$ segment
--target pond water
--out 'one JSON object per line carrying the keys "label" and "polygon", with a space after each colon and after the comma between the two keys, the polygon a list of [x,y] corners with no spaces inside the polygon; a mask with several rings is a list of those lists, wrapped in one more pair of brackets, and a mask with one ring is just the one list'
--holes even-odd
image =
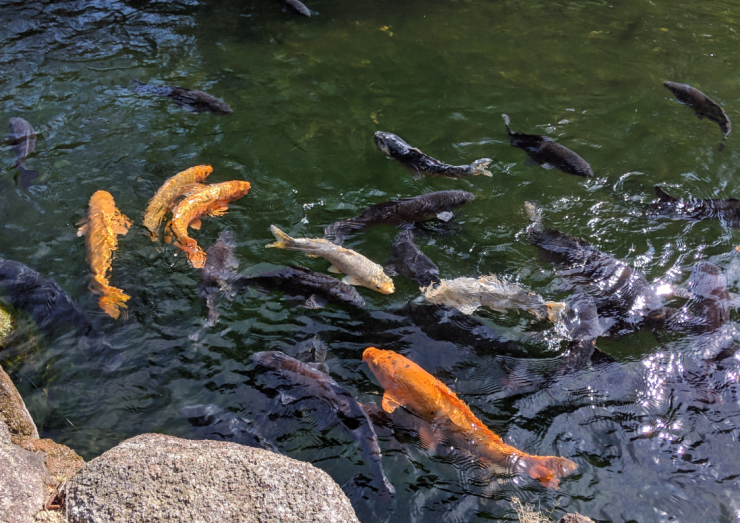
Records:
{"label": "pond water", "polygon": [[[739,235],[721,223],[659,220],[645,213],[657,183],[679,197],[728,198],[740,195],[735,185],[740,149],[732,133],[720,153],[718,125],[697,118],[661,85],[666,80],[690,83],[721,103],[731,119],[739,113],[740,15],[731,1],[484,1],[306,0],[313,17],[295,16],[271,1],[158,2],[102,0],[0,3],[0,118],[25,117],[39,133],[35,151],[26,164],[42,174],[28,191],[13,183],[14,150],[4,145],[0,159],[0,254],[53,278],[93,319],[124,359],[114,371],[75,343],[73,335],[49,340],[21,315],[18,331],[0,353],[0,362],[14,378],[41,432],[91,459],[128,437],[151,431],[192,438],[202,433],[181,414],[182,407],[212,404],[246,420],[285,455],[314,463],[343,485],[368,471],[359,446],[341,430],[317,424],[318,411],[291,409],[268,393],[270,379],[254,371],[250,355],[265,350],[295,351],[316,337],[327,347],[330,375],[363,404],[379,405],[382,391],[360,356],[368,345],[401,352],[446,383],[506,442],[532,454],[566,456],[580,467],[553,492],[525,477],[479,480],[459,458],[429,452],[413,437],[378,427],[384,467],[398,494],[383,505],[367,487],[349,493],[362,523],[439,521],[474,522],[516,518],[509,501],[515,496],[558,515],[575,510],[600,521],[736,521],[740,516],[740,416],[737,359],[707,360],[712,340],[689,333],[637,333],[598,339],[597,347],[617,360],[551,378],[566,345],[524,314],[478,311],[474,316],[499,338],[477,337],[469,322],[417,301],[417,286],[398,276],[394,295],[359,290],[368,303],[362,310],[333,306],[309,311],[279,293],[248,292],[232,302],[219,300],[220,322],[196,343],[188,337],[203,325],[206,312],[196,292],[199,277],[174,246],[151,242],[140,220],[147,202],[165,179],[193,165],[212,164],[211,182],[247,179],[253,188],[222,217],[208,218],[193,236],[206,248],[227,228],[235,233],[241,273],[252,274],[297,263],[325,273],[329,263],[293,251],[265,250],[273,223],[295,237],[322,237],[323,227],[385,200],[459,188],[475,194],[450,227],[420,237],[419,244],[446,278],[494,273],[518,280],[550,300],[568,299],[569,290],[521,233],[528,224],[524,201],[538,202],[546,224],[587,240],[656,280],[684,283],[697,259],[708,260],[722,267],[735,293],[740,279]],[[137,223],[119,243],[111,282],[131,295],[128,318],[115,321],[103,315],[90,291],[84,241],[75,234],[92,192],[111,191],[121,211]],[[392,131],[430,155],[454,165],[490,157],[493,177],[415,179],[374,147],[373,132]],[[511,146],[500,113],[508,113],[514,130],[548,135],[588,160],[596,176],[586,179],[525,164],[526,153]],[[132,92],[131,79],[201,89],[227,101],[233,115],[189,114],[166,98]],[[352,234],[345,245],[384,265],[397,230],[380,227]],[[501,351],[513,340],[530,356],[524,359]]]}

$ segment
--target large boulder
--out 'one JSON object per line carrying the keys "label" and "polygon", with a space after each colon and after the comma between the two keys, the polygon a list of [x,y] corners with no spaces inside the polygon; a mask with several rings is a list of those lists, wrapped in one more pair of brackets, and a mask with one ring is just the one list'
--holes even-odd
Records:
{"label": "large boulder", "polygon": [[307,463],[294,460],[275,453],[227,442],[186,440],[158,434],[144,434],[125,441],[87,464],[66,486],[67,516],[70,522],[119,523],[177,521],[225,523],[231,522],[330,523],[358,522],[349,501],[338,485],[324,472]]}
{"label": "large boulder", "polygon": [[578,513],[570,513],[563,516],[557,523],[595,523],[592,519],[582,515]]}
{"label": "large boulder", "polygon": [[0,366],[0,423],[4,423],[7,427],[14,442],[18,443],[24,438],[39,438],[36,426],[21,397],[7,373]]}

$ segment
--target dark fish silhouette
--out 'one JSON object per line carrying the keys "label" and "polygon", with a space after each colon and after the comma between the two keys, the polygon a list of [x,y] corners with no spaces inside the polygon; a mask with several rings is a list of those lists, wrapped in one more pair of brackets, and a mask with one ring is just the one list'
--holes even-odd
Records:
{"label": "dark fish silhouette", "polygon": [[435,217],[448,222],[452,217],[453,210],[474,199],[474,194],[459,190],[437,192],[376,204],[370,207],[357,217],[336,222],[324,229],[324,235],[340,245],[352,230],[365,229],[381,225],[401,226],[431,219]]}
{"label": "dark fish silhouette", "polygon": [[540,256],[560,269],[559,274],[575,284],[588,288],[595,295],[599,312],[602,316],[611,317],[634,324],[642,321],[646,312],[662,307],[662,301],[656,289],[648,283],[644,276],[635,271],[624,262],[599,250],[585,240],[550,228],[546,229],[540,225],[534,204],[527,203],[526,208],[534,222],[528,231],[529,241],[539,249]]}
{"label": "dark fish silhouette", "polygon": [[227,103],[204,92],[179,87],[161,86],[155,86],[143,83],[136,79],[131,81],[135,86],[134,90],[139,93],[147,93],[170,97],[176,104],[190,112],[197,113],[208,112],[219,115],[232,113],[233,111]]}
{"label": "dark fish silhouette", "polygon": [[179,414],[190,422],[198,439],[226,441],[279,453],[278,449],[268,440],[259,434],[254,427],[255,423],[245,418],[240,417],[213,404],[201,405],[181,407]]}
{"label": "dark fish silhouette", "polygon": [[[688,85],[669,81],[662,83],[678,100],[681,103],[691,107],[698,119],[708,119],[718,124],[723,134],[723,142],[726,140],[732,129],[731,121],[720,105],[715,102],[699,90]],[[719,147],[720,152],[724,149],[724,143],[721,143]]]}
{"label": "dark fish silhouette", "polygon": [[326,357],[328,353],[326,345],[316,336],[299,343],[296,347],[297,350],[295,358],[316,369],[328,375],[329,371],[326,362]]}
{"label": "dark fish silhouette", "polygon": [[311,12],[303,3],[298,0],[278,0],[278,2],[285,6],[291,11],[295,13],[303,15],[309,17],[311,16]]}
{"label": "dark fish silhouette", "polygon": [[232,284],[232,288],[238,292],[249,286],[256,286],[269,291],[278,290],[292,296],[298,295],[308,297],[304,305],[307,308],[319,308],[324,306],[327,301],[342,305],[350,305],[358,307],[364,306],[365,302],[354,287],[328,275],[317,273],[301,266],[293,266],[248,277],[242,276]]}
{"label": "dark fish silhouette", "polygon": [[113,370],[122,364],[121,354],[114,350],[101,333],[95,329],[88,318],[54,280],[43,276],[22,263],[0,259],[0,289],[4,298],[15,308],[28,314],[42,333],[51,339],[55,339],[69,332],[73,332],[76,337],[79,347],[89,350],[91,354],[105,354],[109,359],[106,365],[109,370]]}
{"label": "dark fish silhouette", "polygon": [[397,161],[410,172],[413,178],[419,180],[425,176],[437,177],[459,178],[480,175],[493,176],[486,168],[493,160],[485,158],[474,161],[471,165],[454,166],[443,163],[423,153],[419,149],[412,147],[402,139],[393,133],[377,131],[374,137],[375,143],[378,149],[389,157]]}
{"label": "dark fish silhouette", "polygon": [[26,169],[24,161],[34,150],[36,141],[36,134],[30,123],[24,119],[19,117],[10,117],[9,124],[10,133],[8,137],[9,142],[13,145],[16,155],[16,165],[20,172],[20,179],[21,185],[25,188],[32,186],[32,181],[39,176],[39,171]]}
{"label": "dark fish silhouette", "polygon": [[340,422],[341,427],[359,443],[366,461],[370,467],[375,489],[382,495],[395,494],[395,489],[386,477],[382,467],[380,447],[373,426],[364,410],[348,391],[342,388],[327,375],[296,359],[279,352],[260,352],[252,356],[257,369],[274,373],[279,379],[275,387],[280,393],[282,404],[301,404],[301,408],[305,408],[305,403],[312,402],[325,406],[328,404],[336,418],[331,419],[327,416],[317,416],[316,420],[320,426],[328,427],[333,426]]}
{"label": "dark fish silhouette", "polygon": [[509,126],[510,120],[508,115],[502,114],[510,140],[512,146],[522,149],[527,153],[531,160],[546,169],[556,168],[568,174],[586,177],[594,176],[590,164],[574,152],[546,136],[526,134],[512,131]]}
{"label": "dark fish silhouette", "polygon": [[693,220],[714,219],[720,220],[725,225],[734,228],[740,228],[740,200],[732,198],[728,199],[679,199],[668,194],[660,187],[655,186],[656,200],[652,202],[650,209],[659,215],[677,219]]}
{"label": "dark fish silhouette", "polygon": [[700,260],[694,267],[688,282],[687,289],[696,302],[690,308],[693,315],[699,318],[700,324],[708,330],[714,330],[729,322],[732,299],[727,288],[727,279],[719,267],[712,263]]}
{"label": "dark fish silhouette", "polygon": [[596,347],[596,340],[607,330],[600,320],[595,302],[588,294],[578,291],[572,297],[561,317],[560,327],[569,341],[565,358],[558,368],[555,374],[568,370],[578,370],[592,362],[601,363],[615,360]]}
{"label": "dark fish silhouette", "polygon": [[421,287],[426,287],[434,283],[440,283],[438,267],[413,243],[414,236],[411,230],[403,230],[397,236],[393,242],[391,248],[391,261],[384,269],[389,276],[394,276],[399,274],[408,277],[414,281]]}
{"label": "dark fish silhouette", "polygon": [[216,242],[206,251],[207,255],[205,266],[201,271],[202,280],[199,285],[199,295],[204,301],[208,309],[208,318],[206,326],[215,326],[219,314],[214,303],[215,297],[221,292],[233,299],[234,293],[231,285],[241,277],[237,271],[240,263],[234,254],[236,244],[234,234],[230,231],[223,231]]}

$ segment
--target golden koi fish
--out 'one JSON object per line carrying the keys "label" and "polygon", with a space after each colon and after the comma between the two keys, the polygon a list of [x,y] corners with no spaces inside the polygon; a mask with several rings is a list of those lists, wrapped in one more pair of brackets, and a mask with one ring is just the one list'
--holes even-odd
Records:
{"label": "golden koi fish", "polygon": [[175,202],[179,197],[196,188],[210,175],[213,169],[210,165],[199,165],[188,169],[177,174],[168,179],[158,190],[149,202],[143,218],[143,224],[150,231],[153,241],[158,240],[158,231],[165,214],[168,211],[173,207]]}
{"label": "golden koi fish", "polygon": [[115,319],[119,318],[122,309],[126,308],[125,303],[130,297],[121,290],[109,285],[108,277],[114,252],[117,248],[117,235],[125,235],[133,222],[119,211],[111,194],[100,189],[92,195],[89,201],[89,207],[88,216],[84,223],[77,231],[78,236],[86,235],[87,259],[91,267],[92,279],[90,290],[94,293],[100,295],[99,304],[102,310]]}
{"label": "golden koi fish", "polygon": [[[226,213],[229,203],[247,194],[251,186],[249,182],[243,181],[229,181],[216,184],[202,186],[187,194],[177,205],[173,211],[172,221],[168,224],[168,228],[177,240],[176,245],[186,253],[189,263],[195,268],[204,268],[206,259],[206,254],[198,245],[196,241],[189,237],[187,231],[188,227],[195,229],[200,229],[202,216],[206,215],[213,216],[219,216]],[[165,238],[167,242],[172,241],[169,235]]]}
{"label": "golden koi fish", "polygon": [[271,224],[271,231],[278,241],[268,245],[267,248],[276,248],[296,250],[301,251],[312,257],[321,257],[333,264],[328,268],[329,272],[343,273],[347,276],[341,281],[348,284],[362,286],[386,294],[391,294],[395,290],[393,282],[380,265],[373,262],[364,256],[352,250],[341,247],[325,239],[292,238],[275,226]]}
{"label": "golden koi fish", "polygon": [[453,440],[456,447],[468,450],[484,460],[512,471],[525,472],[548,488],[558,489],[559,479],[577,470],[577,464],[565,458],[550,456],[538,456],[530,455],[504,443],[500,437],[485,426],[459,398],[445,385],[412,361],[395,352],[369,347],[363,352],[363,361],[367,363],[385,391],[382,401],[382,408],[390,414],[398,407],[405,407],[415,415],[432,424],[434,432],[429,439],[439,439],[443,437]]}

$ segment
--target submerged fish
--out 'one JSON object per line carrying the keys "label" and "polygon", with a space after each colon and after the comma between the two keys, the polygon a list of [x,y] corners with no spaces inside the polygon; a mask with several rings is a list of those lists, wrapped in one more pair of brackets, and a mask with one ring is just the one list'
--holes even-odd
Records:
{"label": "submerged fish", "polygon": [[600,351],[596,346],[596,340],[607,330],[600,320],[594,300],[586,293],[580,291],[575,293],[569,302],[566,310],[562,315],[557,327],[568,339],[566,354],[564,359],[559,366],[556,373],[560,373],[566,370],[579,370],[593,361],[603,362],[614,361],[612,357]]}
{"label": "submerged fish", "polygon": [[[229,181],[196,188],[178,203],[172,212],[172,220],[167,226],[176,240],[176,245],[186,253],[189,263],[195,268],[203,268],[206,261],[206,254],[198,245],[196,241],[189,237],[187,228],[200,229],[201,219],[204,215],[213,216],[224,215],[227,211],[229,202],[240,198],[247,194],[251,186],[249,182],[243,181]],[[169,234],[165,241],[171,241]]]}
{"label": "submerged fish", "polygon": [[290,10],[296,13],[309,17],[311,16],[311,12],[303,3],[298,0],[278,0],[278,2],[285,6]]}
{"label": "submerged fish", "polygon": [[391,278],[385,274],[382,267],[360,254],[352,250],[343,248],[325,239],[292,238],[275,226],[271,224],[271,231],[278,241],[268,245],[267,248],[276,248],[296,250],[304,252],[309,256],[322,257],[332,264],[328,271],[342,273],[346,275],[342,281],[350,285],[360,285],[387,295],[393,293],[395,289]]}
{"label": "submerged fish", "polygon": [[239,262],[234,253],[236,245],[234,234],[230,231],[223,231],[219,236],[217,241],[206,251],[206,261],[204,266],[201,270],[201,281],[198,287],[198,293],[208,309],[208,317],[204,328],[215,326],[220,313],[215,306],[215,298],[220,293],[224,293],[229,298],[233,298],[235,292],[231,285],[241,277],[237,271]]}
{"label": "submerged fish", "polygon": [[553,229],[542,227],[536,214],[536,207],[528,201],[526,208],[534,222],[528,231],[528,240],[538,248],[541,256],[559,269],[559,273],[575,284],[587,287],[597,297],[597,307],[602,315],[612,311],[617,318],[632,323],[640,323],[648,311],[659,309],[662,305],[661,294],[669,294],[648,283],[643,275],[635,271],[627,264],[606,253],[602,252],[585,240]]}
{"label": "submerged fish", "polygon": [[652,202],[650,209],[659,215],[677,219],[693,220],[714,219],[720,220],[725,225],[734,228],[740,228],[740,200],[732,198],[728,199],[679,199],[668,194],[660,186],[655,186],[656,200]]}
{"label": "submerged fish", "polygon": [[508,115],[502,114],[510,140],[511,145],[524,150],[533,162],[548,170],[554,167],[568,174],[589,177],[593,176],[591,165],[576,153],[546,136],[526,134],[512,131],[509,126],[510,120]]}
{"label": "submerged fish", "polygon": [[694,267],[688,282],[687,289],[695,301],[691,309],[694,315],[700,318],[702,326],[709,330],[714,330],[728,323],[730,319],[730,307],[734,303],[728,290],[726,277],[718,266],[712,263],[700,260]]}
{"label": "submerged fish", "polygon": [[329,375],[329,370],[326,364],[326,359],[328,352],[327,346],[320,340],[318,336],[315,336],[299,343],[296,347],[296,353],[295,358],[305,363],[311,367],[325,374]]}
{"label": "submerged fish", "polygon": [[165,215],[174,205],[177,199],[195,188],[209,176],[213,170],[211,166],[207,165],[201,165],[192,167],[169,178],[158,190],[149,202],[143,218],[143,224],[150,231],[153,241],[156,241],[158,237],[158,230]]}
{"label": "submerged fish", "polygon": [[413,241],[414,237],[412,230],[402,230],[394,240],[391,247],[391,261],[385,268],[385,272],[390,276],[394,276],[400,274],[409,278],[416,282],[421,287],[426,287],[435,283],[440,283],[439,272],[438,268],[431,259],[426,256],[416,245]]}
{"label": "submerged fish", "polygon": [[227,441],[255,448],[260,448],[279,454],[278,449],[268,440],[259,434],[252,421],[220,408],[214,404],[185,406],[179,410],[180,416],[187,418],[191,424],[198,439],[203,439],[223,441]]}
{"label": "submerged fish", "polygon": [[[386,495],[395,493],[394,487],[388,480],[382,467],[381,452],[373,426],[364,410],[350,394],[327,375],[296,359],[279,352],[262,352],[253,354],[252,358],[258,368],[269,370],[277,374],[282,382],[278,386],[283,404],[293,404],[313,400],[324,404],[328,403],[336,417],[330,425],[336,425],[337,419],[346,432],[358,441],[372,474],[374,487],[379,492]],[[324,417],[316,419],[320,424],[326,426],[329,420]]]}
{"label": "submerged fish", "polygon": [[469,165],[455,166],[443,163],[423,153],[418,149],[411,146],[398,136],[392,133],[377,131],[374,136],[375,143],[378,149],[389,157],[397,161],[410,172],[413,178],[419,180],[424,176],[435,177],[439,176],[451,178],[457,178],[481,175],[492,176],[491,172],[485,169],[493,160],[486,158],[478,159]]}
{"label": "submerged fish", "polygon": [[560,314],[565,307],[565,303],[555,302],[546,302],[541,296],[528,290],[519,284],[503,281],[495,275],[489,275],[476,278],[463,277],[452,280],[445,280],[421,289],[425,299],[431,303],[450,306],[465,314],[471,314],[482,305],[494,310],[521,309],[527,310],[538,319],[547,319],[552,322],[556,322]]}
{"label": "submerged fish", "polygon": [[125,303],[130,297],[121,290],[109,285],[108,277],[114,252],[117,248],[117,235],[125,235],[133,222],[119,211],[111,194],[100,189],[90,197],[88,216],[84,224],[76,231],[78,236],[86,235],[87,258],[91,268],[92,276],[91,291],[100,296],[99,303],[100,308],[116,320],[120,316],[121,310],[126,308]]}
{"label": "submerged fish", "polygon": [[382,408],[390,414],[398,407],[404,407],[417,416],[432,424],[433,433],[423,435],[422,441],[433,450],[439,442],[451,440],[455,447],[467,451],[496,466],[504,468],[512,472],[522,472],[537,480],[546,487],[557,489],[559,480],[575,471],[578,467],[573,461],[559,457],[530,455],[504,443],[502,439],[483,424],[454,392],[415,363],[394,352],[370,347],[363,352],[363,359],[385,390],[382,401]]}
{"label": "submerged fish", "polygon": [[249,286],[256,286],[269,291],[277,290],[293,296],[300,295],[307,297],[304,306],[310,309],[323,307],[327,301],[343,305],[349,305],[363,307],[366,302],[354,287],[335,278],[324,274],[314,272],[304,267],[298,266],[293,266],[252,276],[242,276],[234,282],[232,287],[235,291],[239,291]]}
{"label": "submerged fish", "polygon": [[179,87],[161,86],[155,86],[143,83],[136,79],[131,81],[135,85],[134,90],[139,93],[148,93],[170,97],[179,106],[190,112],[197,113],[208,112],[219,115],[232,113],[233,111],[227,103],[204,92]]}
{"label": "submerged fish", "polygon": [[[692,108],[697,118],[702,119],[706,118],[718,124],[723,134],[723,142],[726,140],[732,129],[731,121],[720,105],[712,100],[699,90],[688,85],[669,81],[667,81],[662,84],[677,98],[679,102]],[[721,152],[725,147],[721,142],[719,149]]]}
{"label": "submerged fish", "polygon": [[380,225],[402,226],[431,219],[435,217],[447,222],[452,216],[451,211],[474,199],[474,194],[459,190],[437,192],[376,204],[370,207],[357,217],[339,221],[325,228],[324,233],[325,237],[334,239],[335,243],[340,244],[352,230],[366,229]]}
{"label": "submerged fish", "polygon": [[10,135],[8,137],[9,142],[13,145],[16,155],[16,165],[20,172],[20,177],[21,185],[26,188],[31,186],[33,180],[39,176],[39,172],[35,170],[27,170],[23,161],[34,151],[36,140],[36,134],[30,123],[24,119],[19,117],[11,117],[9,120]]}

